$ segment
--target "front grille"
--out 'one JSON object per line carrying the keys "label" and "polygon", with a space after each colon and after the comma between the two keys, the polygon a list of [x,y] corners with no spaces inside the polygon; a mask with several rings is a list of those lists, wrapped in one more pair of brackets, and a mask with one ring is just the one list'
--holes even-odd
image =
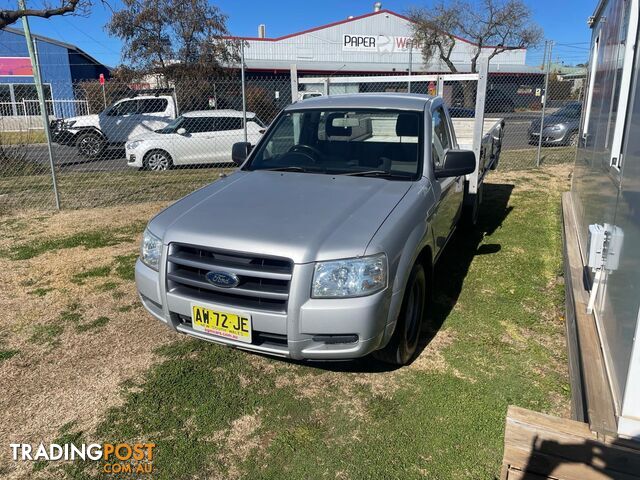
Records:
{"label": "front grille", "polygon": [[[293,266],[293,262],[289,259],[225,251],[203,247],[172,243],[169,248],[167,275],[168,290],[172,292],[198,300],[205,301],[242,308],[262,310],[273,312],[286,313]],[[237,275],[240,281],[238,285],[232,288],[217,287],[207,281],[206,274],[211,271],[221,271]]]}

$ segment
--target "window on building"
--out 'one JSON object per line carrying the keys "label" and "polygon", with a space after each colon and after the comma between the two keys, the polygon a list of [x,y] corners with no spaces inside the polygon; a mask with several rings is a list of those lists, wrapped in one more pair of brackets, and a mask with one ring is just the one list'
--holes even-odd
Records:
{"label": "window on building", "polygon": [[0,85],[0,116],[10,116],[15,115],[15,111],[14,106],[11,100],[11,89],[10,85]]}
{"label": "window on building", "polygon": [[[27,115],[32,116],[41,115],[37,91],[35,84],[11,84],[14,93],[14,97],[16,104],[15,113],[18,115]],[[51,86],[48,84],[43,84],[43,91],[48,115],[53,115],[53,105],[51,91]]]}

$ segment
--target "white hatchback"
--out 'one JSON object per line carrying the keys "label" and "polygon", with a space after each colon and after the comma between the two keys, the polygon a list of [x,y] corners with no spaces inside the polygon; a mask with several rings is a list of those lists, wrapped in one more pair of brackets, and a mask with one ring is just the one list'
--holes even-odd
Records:
{"label": "white hatchback", "polygon": [[[234,143],[244,141],[243,116],[242,111],[230,110],[205,110],[185,113],[163,128],[137,136],[126,143],[126,155],[128,166],[153,170],[166,170],[176,165],[213,164],[231,163],[231,151]],[[247,112],[247,141],[255,145],[262,135],[265,128],[261,121],[256,117],[255,113]]]}

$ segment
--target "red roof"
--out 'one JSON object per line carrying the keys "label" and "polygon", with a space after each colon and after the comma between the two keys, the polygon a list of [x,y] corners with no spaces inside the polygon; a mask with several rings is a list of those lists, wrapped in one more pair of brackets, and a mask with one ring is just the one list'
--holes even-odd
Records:
{"label": "red roof", "polygon": [[[257,41],[275,42],[321,30],[348,23],[381,14],[387,14],[395,16],[409,22],[413,22],[410,18],[406,16],[387,9],[381,9],[381,10],[372,12],[365,14],[323,25],[309,29],[278,37],[268,38],[236,36],[229,36],[225,38],[234,39]],[[477,46],[477,44],[473,42],[453,34],[454,38],[469,44]],[[495,46],[486,45],[482,48],[495,48]],[[507,47],[507,49],[521,49],[517,47]]]}

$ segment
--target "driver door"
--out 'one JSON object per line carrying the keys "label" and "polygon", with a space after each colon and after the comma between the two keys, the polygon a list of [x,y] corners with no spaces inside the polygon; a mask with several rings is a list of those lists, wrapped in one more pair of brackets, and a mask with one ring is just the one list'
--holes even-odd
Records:
{"label": "driver door", "polygon": [[137,121],[137,100],[125,100],[115,105],[106,115],[109,120],[108,125],[100,126],[106,135],[110,142],[119,143],[124,143],[131,137],[131,133],[135,128]]}
{"label": "driver door", "polygon": [[[443,248],[457,221],[462,204],[464,191],[463,186],[464,177],[451,177],[434,180],[434,192],[439,200],[432,222],[435,239],[435,245],[436,255]],[[431,153],[432,167],[435,172],[444,165],[444,159],[447,151],[454,148],[453,138],[450,123],[442,106],[437,106],[432,112]]]}

